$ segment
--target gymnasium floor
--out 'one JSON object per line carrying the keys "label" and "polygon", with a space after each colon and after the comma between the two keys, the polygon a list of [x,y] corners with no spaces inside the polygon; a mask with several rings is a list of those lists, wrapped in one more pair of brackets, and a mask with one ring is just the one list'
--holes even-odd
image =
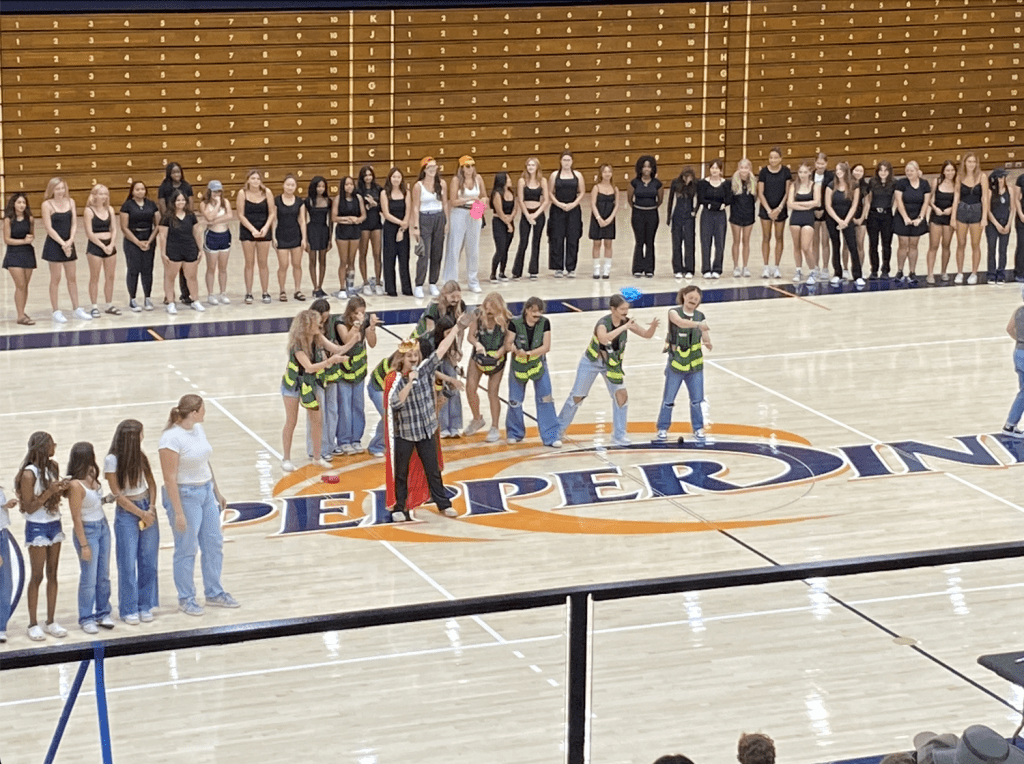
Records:
{"label": "gymnasium floor", "polygon": [[[368,492],[383,487],[383,464],[367,455],[337,461],[338,491],[350,491],[318,529],[300,497],[328,491],[316,467],[285,477],[279,467],[284,338],[266,318],[292,316],[298,305],[244,306],[239,302],[172,318],[159,311],[92,321],[87,333],[128,325],[150,341],[126,342],[121,334],[82,335],[75,321],[55,336],[48,321],[28,330],[44,347],[0,353],[0,484],[9,489],[29,434],[41,428],[55,434],[60,461],[77,439],[105,452],[116,423],[127,416],[144,421],[152,459],[169,407],[184,393],[201,391],[219,484],[228,500],[269,515],[226,528],[225,584],[244,606],[236,611],[210,610],[201,621],[176,612],[166,515],[161,521],[161,606],[154,624],[121,625],[111,637],[600,581],[622,580],[1019,539],[1024,526],[1018,459],[1024,450],[992,436],[1001,426],[1017,386],[1004,327],[1021,298],[1017,285],[808,292],[784,280],[695,281],[709,290],[705,302],[715,350],[707,354],[706,387],[716,444],[698,451],[691,446],[650,448],[662,386],[662,331],[652,340],[630,339],[627,361],[632,449],[610,449],[611,402],[600,381],[579,414],[566,446],[558,453],[533,438],[514,449],[482,443],[483,433],[446,444],[446,481],[460,490],[458,520],[416,511],[417,523],[399,528],[354,522],[373,511]],[[958,733],[972,722],[1009,734],[1020,718],[1022,692],[976,665],[978,654],[1019,649],[1023,586],[1015,561],[641,599],[595,606],[592,762],[646,764],[662,754],[682,751],[697,763],[731,762],[741,731],[764,731],[775,738],[781,761],[808,764],[907,749],[921,730]],[[565,624],[563,608],[189,651],[107,662],[115,761],[558,762],[564,722]],[[6,763],[41,760],[75,666],[0,673],[0,758]],[[551,312],[555,351],[550,355],[557,406],[567,397],[581,353],[600,312]],[[501,285],[511,302],[537,292],[552,302],[606,296],[625,285],[632,237],[619,235],[613,280],[556,280]],[[79,699],[58,761],[98,761],[95,703],[91,693]],[[86,636],[74,626],[77,564],[69,543],[62,550],[58,620],[71,629],[68,641]],[[168,328],[254,319],[250,335],[157,340]],[[466,494],[503,477],[506,512],[466,515]],[[33,646],[27,638],[24,599],[9,624],[7,650]],[[17,336],[9,278],[0,287],[4,333]],[[47,316],[44,271],[36,273],[29,313]],[[678,289],[664,276],[641,284],[646,302]],[[371,309],[422,308],[412,299],[370,298]],[[972,454],[975,464],[921,453],[931,447]],[[240,295],[240,253],[233,254],[231,295]],[[665,316],[665,307],[635,309],[642,323]],[[659,231],[659,262],[668,255],[667,231]],[[371,353],[371,363],[395,343],[387,338]]]}

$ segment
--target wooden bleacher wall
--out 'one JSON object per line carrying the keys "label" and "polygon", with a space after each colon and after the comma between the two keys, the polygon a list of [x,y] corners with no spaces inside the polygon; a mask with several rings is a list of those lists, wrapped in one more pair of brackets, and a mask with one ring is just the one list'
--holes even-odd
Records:
{"label": "wooden bleacher wall", "polygon": [[744,155],[760,167],[771,145],[780,145],[791,164],[821,151],[872,164],[886,157],[898,167],[914,157],[928,173],[968,150],[978,150],[983,166],[1020,165],[1024,0],[743,0],[722,2],[430,10],[8,15],[0,16],[0,197],[21,189],[31,194],[36,208],[49,177],[62,175],[81,204],[93,183],[106,183],[118,203],[131,177],[158,185],[168,161],[178,161],[197,190],[213,177],[237,189],[249,168],[259,167],[276,190],[284,173],[294,172],[302,183],[318,173],[336,182],[369,161],[382,178],[393,163],[412,175],[425,154],[435,155],[449,175],[461,154],[473,154],[487,177],[502,169],[518,175],[527,156],[537,155],[548,172],[566,147],[590,181],[599,164],[611,161],[622,184],[641,153],[655,154],[666,182],[684,163],[698,166],[723,155],[731,168]]}

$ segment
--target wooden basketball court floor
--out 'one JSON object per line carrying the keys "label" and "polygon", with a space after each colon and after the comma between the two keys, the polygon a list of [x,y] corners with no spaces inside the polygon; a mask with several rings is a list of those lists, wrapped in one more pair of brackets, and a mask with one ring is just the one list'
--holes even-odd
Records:
{"label": "wooden basketball court floor", "polygon": [[[185,392],[203,393],[217,476],[229,503],[247,502],[249,515],[227,514],[224,582],[243,607],[192,618],[175,611],[169,528],[161,511],[161,606],[154,624],[116,627],[109,638],[487,594],[1019,539],[1024,522],[1019,448],[996,437],[1017,387],[1004,325],[1022,298],[1016,285],[927,288],[782,296],[752,277],[745,293],[728,277],[709,284],[705,310],[714,335],[705,375],[715,446],[650,448],[663,380],[662,342],[632,337],[627,355],[632,449],[610,449],[611,401],[599,380],[561,452],[541,447],[535,436],[517,447],[483,444],[483,434],[446,443],[446,482],[459,490],[457,520],[421,508],[413,526],[366,525],[370,491],[383,487],[383,463],[367,455],[336,461],[340,484],[328,487],[311,466],[285,479],[279,467],[283,333],[87,345],[76,323],[49,340],[49,322],[32,328],[50,347],[0,352],[0,481],[8,490],[31,431],[53,432],[62,465],[72,442],[90,439],[103,454],[118,420],[142,419],[151,459],[170,406]],[[956,732],[982,722],[1008,734],[1019,718],[1022,692],[976,665],[976,656],[1020,647],[1023,582],[1013,561],[603,603],[594,610],[592,762],[650,762],[665,752],[684,752],[698,764],[731,761],[740,732],[761,730],[775,737],[781,761],[806,764],[907,749],[918,731]],[[561,760],[565,688],[565,612],[551,609],[110,660],[107,669],[115,761],[551,762]],[[41,760],[75,671],[70,666],[0,673],[0,757],[5,763]],[[507,299],[606,296],[626,284],[631,236],[620,234],[611,282],[582,279],[501,285]],[[554,314],[553,395],[560,407],[598,312]],[[171,319],[160,311],[95,321],[88,329],[292,315],[296,303],[247,306],[236,303]],[[94,697],[86,692],[72,716],[58,762],[98,760]],[[62,550],[58,619],[71,629],[69,642],[86,639],[75,625],[76,557],[68,542]],[[23,597],[0,652],[30,647]],[[318,519],[296,496],[350,491]],[[468,491],[480,506],[500,490],[510,511],[466,516]],[[38,272],[28,312],[43,317],[46,273]],[[3,280],[4,332],[16,334],[9,280]],[[671,277],[641,283],[648,297],[678,288]],[[410,299],[370,299],[372,310],[422,305]],[[679,397],[676,431],[687,435],[685,390]],[[632,311],[644,323],[667,312],[660,306]],[[240,255],[235,254],[230,293],[240,295]],[[659,234],[659,260],[668,256],[667,230]],[[395,345],[386,335],[371,362]],[[13,532],[21,545],[23,521],[15,516]],[[377,422],[368,404],[368,431]]]}

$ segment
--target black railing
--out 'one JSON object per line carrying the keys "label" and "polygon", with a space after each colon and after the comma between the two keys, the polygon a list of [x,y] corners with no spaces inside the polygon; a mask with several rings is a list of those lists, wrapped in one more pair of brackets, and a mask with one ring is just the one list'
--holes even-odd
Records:
{"label": "black railing", "polygon": [[[797,581],[812,578],[836,577],[1024,557],[1024,541],[1011,542],[706,573],[643,580],[567,587],[374,609],[301,618],[285,619],[101,641],[105,659],[199,647],[225,645],[334,631],[340,631],[567,605],[568,617],[566,704],[566,763],[583,764],[586,758],[589,693],[589,615],[590,603],[704,590],[723,589]],[[97,643],[82,644],[0,652],[0,672],[94,659]]]}

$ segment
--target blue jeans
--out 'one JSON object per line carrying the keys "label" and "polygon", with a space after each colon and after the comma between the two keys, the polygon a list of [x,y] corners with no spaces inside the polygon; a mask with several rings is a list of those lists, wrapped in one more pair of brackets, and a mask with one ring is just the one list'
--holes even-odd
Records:
{"label": "blue jeans", "polygon": [[598,360],[594,360],[584,355],[579,364],[572,391],[560,411],[558,421],[560,436],[564,434],[573,420],[582,401],[578,404],[574,402],[575,398],[585,398],[589,393],[597,377],[603,376],[613,403],[613,438],[617,440],[626,439],[628,403],[619,406],[616,394],[620,390],[625,391],[625,383],[615,383],[608,379],[606,366]]}
{"label": "blue jeans", "polygon": [[365,378],[358,383],[336,382],[338,406],[338,418],[336,432],[337,444],[341,446],[348,445],[360,445],[365,429]]}
{"label": "blue jeans", "polygon": [[73,537],[74,547],[79,554],[80,568],[80,580],[78,590],[78,600],[79,624],[99,621],[111,613],[110,600],[111,589],[109,571],[111,544],[111,536],[108,521],[105,519],[91,522],[83,522],[84,534],[91,551],[91,559],[87,562],[80,557],[82,549],[76,532]]}
{"label": "blue jeans", "polygon": [[369,444],[368,451],[372,454],[378,455],[384,453],[384,420],[383,391],[379,391],[372,385],[367,385],[367,395],[381,418],[378,422],[374,435]]}
{"label": "blue jeans", "polygon": [[1011,407],[1007,420],[1007,424],[1016,427],[1024,413],[1024,350],[1015,349],[1013,354],[1015,370],[1018,376],[1019,386],[1019,390]]}
{"label": "blue jeans", "polygon": [[[118,607],[121,618],[152,610],[159,605],[158,584],[158,570],[159,528],[156,522],[144,530],[140,530],[137,516],[119,507],[116,511],[114,522],[114,533],[116,544],[115,556],[118,574]],[[140,510],[149,511],[150,504],[147,498],[132,501]]]}
{"label": "blue jeans", "polygon": [[[461,392],[453,389],[448,391],[454,393],[443,401],[438,412],[439,430],[444,431],[459,432],[463,427],[462,403]],[[453,378],[457,377],[457,369],[449,360],[443,360],[439,368],[441,373]]]}
{"label": "blue jeans", "polygon": [[685,383],[688,393],[690,408],[690,419],[693,432],[703,429],[704,425],[701,403],[704,399],[703,368],[685,373],[673,369],[670,361],[665,368],[665,382],[662,402],[656,426],[659,431],[667,431],[671,425],[674,402],[680,387]]}
{"label": "blue jeans", "polygon": [[194,581],[195,560],[197,553],[201,553],[201,570],[206,598],[217,597],[224,593],[220,581],[223,559],[223,539],[220,523],[220,509],[214,496],[213,485],[211,481],[201,485],[178,485],[180,500],[187,526],[182,534],[176,530],[174,512],[165,488],[163,492],[163,503],[168,515],[174,540],[173,575],[180,603],[195,602],[196,592]]}
{"label": "blue jeans", "polygon": [[325,388],[317,386],[315,390],[317,400],[320,405],[322,424],[322,434],[319,455],[313,447],[312,440],[312,433],[308,415],[306,419],[306,451],[310,458],[317,458],[317,456],[330,459],[335,448],[335,441],[338,423],[338,397],[334,388],[334,383]]}
{"label": "blue jeans", "polygon": [[[542,361],[542,374],[534,380],[535,388],[535,399],[540,436],[544,445],[549,445],[558,439],[558,422],[553,401],[551,380],[546,362]],[[513,440],[522,440],[525,436],[524,416],[522,407],[525,397],[525,384],[516,377],[513,371],[509,376],[509,399],[510,403],[506,416],[506,436]]]}
{"label": "blue jeans", "polygon": [[12,540],[9,532],[6,528],[0,531],[0,573],[0,632],[5,632],[11,612],[11,604],[13,588],[13,555],[9,554],[9,546]]}

